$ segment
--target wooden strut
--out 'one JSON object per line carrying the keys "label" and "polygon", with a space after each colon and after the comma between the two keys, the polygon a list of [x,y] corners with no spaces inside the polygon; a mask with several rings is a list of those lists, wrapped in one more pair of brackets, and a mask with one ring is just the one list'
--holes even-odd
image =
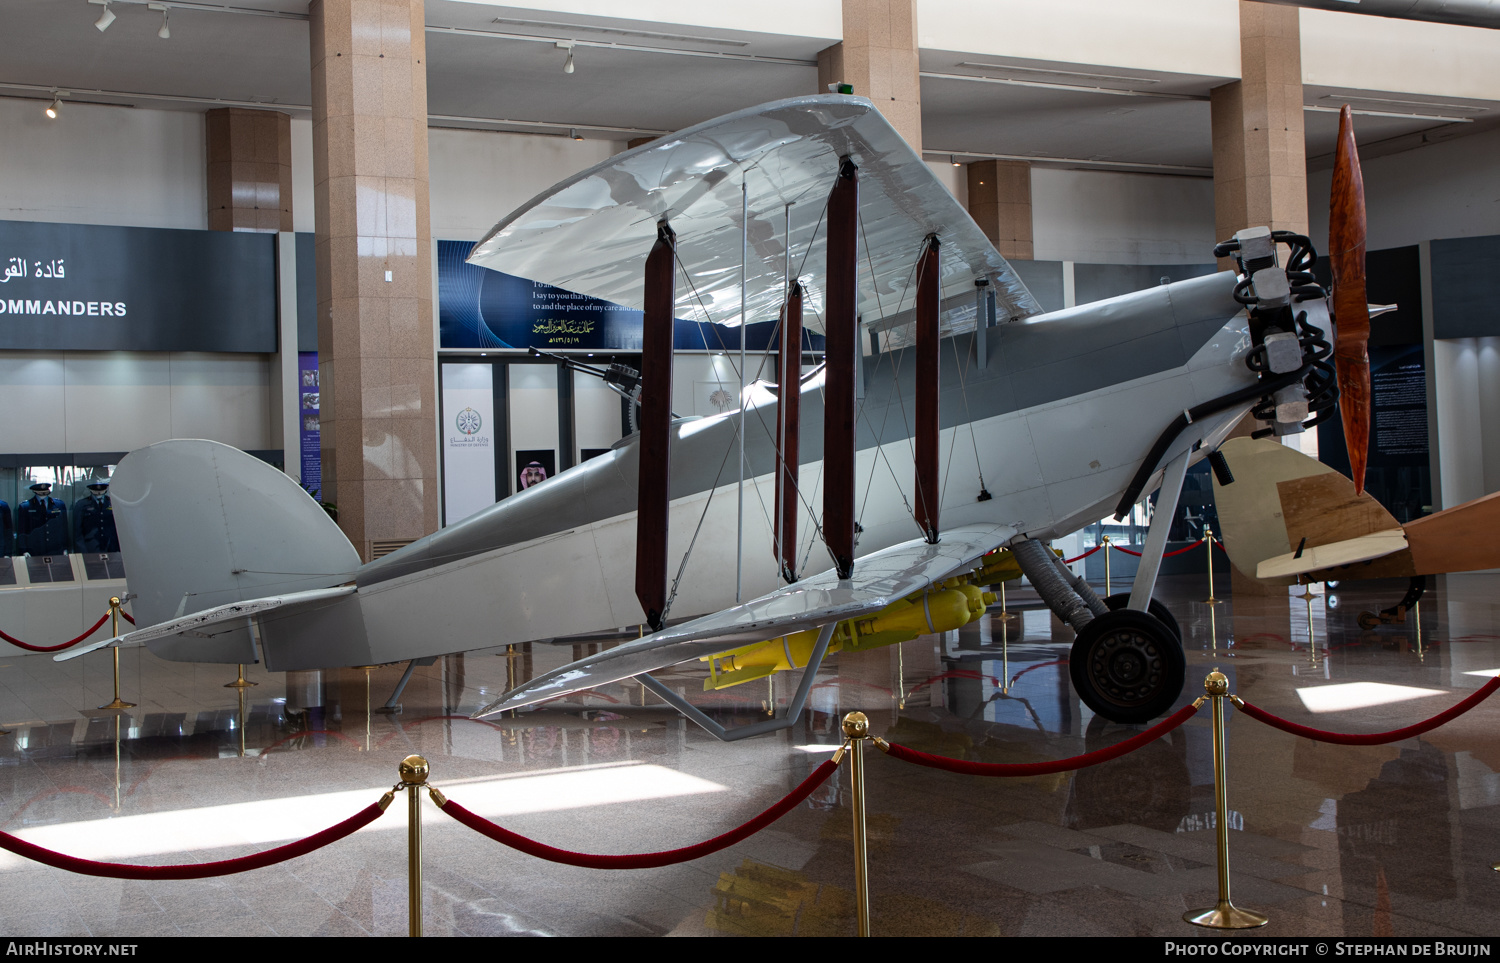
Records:
{"label": "wooden strut", "polygon": [[855,367],[858,359],[856,266],[857,261],[858,169],[849,157],[843,157],[828,202],[827,281],[825,327],[825,393],[823,535],[840,579],[852,577],[855,555],[855,406],[856,400]]}
{"label": "wooden strut", "polygon": [[658,224],[658,236],[647,259],[644,280],[644,309],[642,351],[636,574],[636,594],[652,632],[664,628],[668,571],[667,541],[670,504],[670,437],[676,261],[676,236],[665,220]]}
{"label": "wooden strut", "polygon": [[784,306],[779,348],[779,393],[777,443],[780,459],[776,483],[777,552],[781,577],[789,584],[797,580],[796,573],[799,462],[800,399],[803,317],[803,290],[800,282],[794,282]]}
{"label": "wooden strut", "polygon": [[939,321],[941,294],[939,263],[939,239],[934,235],[928,237],[916,269],[915,337],[915,413],[914,516],[927,542],[935,544],[938,540],[940,488],[939,483],[939,356],[940,340]]}

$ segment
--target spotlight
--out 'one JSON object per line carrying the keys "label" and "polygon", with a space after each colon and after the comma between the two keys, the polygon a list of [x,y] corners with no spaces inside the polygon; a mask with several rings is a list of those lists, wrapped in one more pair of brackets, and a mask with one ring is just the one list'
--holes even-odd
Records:
{"label": "spotlight", "polygon": [[575,128],[570,129],[570,136],[573,141],[583,141],[584,137],[578,133],[577,129]]}
{"label": "spotlight", "polygon": [[[108,0],[102,0],[103,11],[94,25],[100,32],[105,31],[115,20],[116,16],[110,9]],[[91,2],[98,2],[98,0],[91,0]]]}
{"label": "spotlight", "polygon": [[148,9],[152,11],[157,11],[161,12],[163,17],[161,25],[157,33],[158,37],[163,40],[170,39],[171,35],[170,29],[168,23],[168,8],[166,4],[156,3],[148,3]]}
{"label": "spotlight", "polygon": [[45,115],[50,119],[56,119],[60,110],[60,92],[55,91],[53,100],[49,106],[45,109]]}
{"label": "spotlight", "polygon": [[571,42],[557,42],[555,47],[567,51],[563,69],[564,73],[571,74],[575,72],[575,66],[573,48],[574,44]]}
{"label": "spotlight", "polygon": [[962,165],[956,160],[956,156],[950,154],[950,164],[955,167],[961,167]]}

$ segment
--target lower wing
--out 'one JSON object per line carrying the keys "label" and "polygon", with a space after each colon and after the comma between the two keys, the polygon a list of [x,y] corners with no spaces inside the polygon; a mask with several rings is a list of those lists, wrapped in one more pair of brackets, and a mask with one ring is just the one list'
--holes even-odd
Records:
{"label": "lower wing", "polygon": [[658,632],[636,641],[581,659],[523,684],[472,714],[477,718],[563,696],[734,648],[874,613],[951,575],[970,572],[981,558],[1018,534],[1010,525],[967,525],[944,532],[936,545],[917,538],[858,559],[853,579],[839,580],[833,570],[781,588],[756,599]]}

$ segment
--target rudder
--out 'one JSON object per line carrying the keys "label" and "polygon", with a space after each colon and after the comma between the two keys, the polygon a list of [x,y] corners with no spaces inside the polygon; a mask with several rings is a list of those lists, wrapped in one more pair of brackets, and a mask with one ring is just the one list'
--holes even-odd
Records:
{"label": "rudder", "polygon": [[[122,459],[111,481],[111,493],[134,612],[141,627],[231,602],[337,585],[350,579],[360,564],[357,552],[322,507],[285,474],[236,448],[206,440],[170,440],[133,451]],[[201,658],[205,661],[245,661],[241,659]]]}

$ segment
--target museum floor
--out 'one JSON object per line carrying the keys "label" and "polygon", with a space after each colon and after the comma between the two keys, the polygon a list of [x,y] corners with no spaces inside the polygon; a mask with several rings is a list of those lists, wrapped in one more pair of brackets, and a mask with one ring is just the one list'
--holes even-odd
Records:
{"label": "museum floor", "polygon": [[[474,650],[417,671],[398,715],[372,714],[399,677],[400,667],[270,676],[255,666],[242,704],[224,667],[166,663],[137,648],[122,653],[124,697],[142,704],[120,716],[88,708],[111,698],[108,655],[62,664],[10,651],[0,665],[0,784],[0,828],[78,857],[161,864],[223,859],[310,834],[366,807],[396,780],[399,759],[416,752],[431,760],[432,782],[469,809],[557,847],[614,853],[677,848],[735,827],[783,795],[827,756],[844,711],[867,711],[878,735],[929,752],[989,761],[1034,761],[1075,755],[1130,734],[1083,711],[1067,683],[1067,639],[1043,609],[1002,624],[997,612],[956,634],[829,660],[813,692],[816,711],[794,730],[724,746],[626,684],[490,726],[465,717],[504,688],[508,672],[540,671],[573,657],[572,647],[535,644],[527,654]],[[915,767],[870,751],[867,758],[874,935],[1213,935],[1180,921],[1184,910],[1213,905],[1215,885],[1210,717],[1206,709],[1173,735],[1124,758],[1073,774],[1019,779],[964,777]],[[1265,936],[1500,934],[1500,697],[1424,737],[1373,749],[1309,743],[1232,713],[1229,744],[1234,901],[1269,915]],[[848,766],[803,805],[749,841],[687,864],[642,871],[594,871],[542,862],[483,839],[425,802],[424,920],[427,935],[830,935],[853,933]],[[1164,578],[1163,591],[1187,636],[1189,701],[1215,665],[1246,700],[1294,721],[1340,731],[1379,732],[1432,716],[1500,670],[1500,575],[1439,578],[1422,605],[1420,642],[1413,622],[1361,633],[1354,615],[1396,601],[1403,586],[1367,582],[1312,599],[1247,598],[1209,608],[1201,578]],[[408,921],[404,798],[357,835],[297,860],[231,877],[195,882],[128,882],[71,875],[0,852],[0,927],[6,935],[404,935]],[[698,666],[667,678],[725,723],[765,718],[766,681],[703,696]]]}

